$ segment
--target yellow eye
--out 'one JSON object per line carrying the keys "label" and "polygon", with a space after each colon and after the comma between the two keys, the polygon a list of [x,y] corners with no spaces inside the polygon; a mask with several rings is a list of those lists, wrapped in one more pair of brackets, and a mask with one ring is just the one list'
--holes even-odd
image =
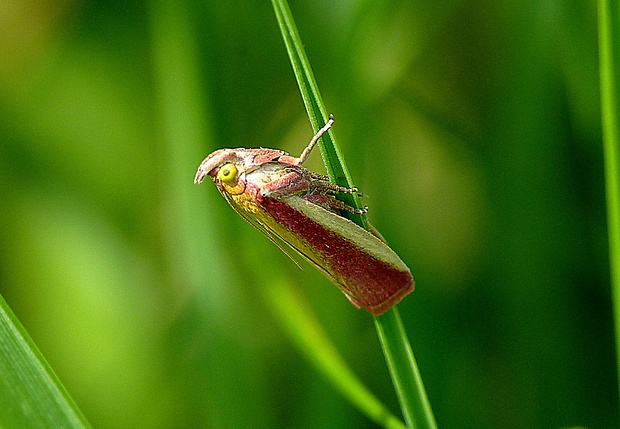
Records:
{"label": "yellow eye", "polygon": [[236,182],[237,176],[238,171],[236,167],[233,163],[227,163],[220,168],[217,174],[218,179],[228,184],[233,186]]}

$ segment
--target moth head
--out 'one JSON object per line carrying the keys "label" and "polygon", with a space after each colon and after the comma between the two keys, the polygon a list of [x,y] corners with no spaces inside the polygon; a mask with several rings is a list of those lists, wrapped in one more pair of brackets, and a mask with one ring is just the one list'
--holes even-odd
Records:
{"label": "moth head", "polygon": [[198,184],[202,182],[206,176],[210,176],[215,180],[221,167],[229,163],[234,163],[238,161],[239,157],[234,149],[220,149],[207,156],[202,162],[199,167],[195,177],[194,183]]}

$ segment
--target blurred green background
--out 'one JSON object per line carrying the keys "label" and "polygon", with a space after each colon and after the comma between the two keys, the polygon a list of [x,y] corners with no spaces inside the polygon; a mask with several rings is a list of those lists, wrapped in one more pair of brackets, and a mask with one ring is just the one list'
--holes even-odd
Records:
{"label": "blurred green background", "polygon": [[[92,424],[98,428],[373,427],[291,344],[262,291],[270,281],[292,284],[359,377],[399,416],[399,409],[369,313],[355,310],[332,284],[306,263],[301,272],[277,248],[234,213],[211,183],[195,187],[193,177],[200,160],[219,147],[277,147],[298,155],[313,136],[269,1],[138,1],[0,0],[0,290]],[[356,183],[366,196],[370,220],[412,269],[418,289],[399,305],[439,427],[615,427],[619,418],[609,283],[598,87],[595,1],[495,1],[314,1],[290,2],[328,111],[336,116],[335,132]],[[318,151],[308,160],[307,167],[323,172]]]}

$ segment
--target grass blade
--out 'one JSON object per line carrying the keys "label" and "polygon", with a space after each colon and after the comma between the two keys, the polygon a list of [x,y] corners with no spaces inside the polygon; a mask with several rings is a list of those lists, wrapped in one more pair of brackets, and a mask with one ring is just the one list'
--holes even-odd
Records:
{"label": "grass blade", "polygon": [[620,81],[618,73],[620,69],[620,5],[617,1],[605,0],[599,0],[599,49],[602,121],[604,153],[607,209],[610,265],[616,333],[616,356],[619,375],[620,373],[620,311],[620,145],[618,109],[620,105],[619,93]]}
{"label": "grass blade", "polygon": [[331,381],[348,400],[376,423],[386,428],[404,429],[405,425],[396,417],[368,390],[347,365],[312,313],[297,295],[293,285],[273,279],[264,283],[269,287],[262,288],[261,291],[293,342],[306,357],[327,379]]}
{"label": "grass blade", "polygon": [[[376,326],[403,414],[409,427],[428,428],[437,427],[428,401],[414,357],[396,307],[394,307],[385,314],[375,319]],[[275,12],[304,103],[315,132],[327,121],[326,111],[289,7],[286,0],[272,0]],[[352,181],[345,163],[331,130],[321,140],[319,147],[330,179],[341,186],[352,187]],[[365,216],[354,215],[350,219],[368,230],[368,223]],[[343,200],[352,207],[361,208],[356,195],[348,195],[349,199]]]}
{"label": "grass blade", "polygon": [[90,426],[79,409],[55,375],[20,323],[10,309],[4,299],[0,297],[0,427],[9,428],[86,428]]}
{"label": "grass blade", "polygon": [[[285,0],[272,0],[276,16],[302,97],[312,126],[315,133],[327,122],[328,116],[312,71],[290,10]],[[345,187],[353,187],[353,182],[347,168],[340,150],[332,131],[331,129],[319,140],[319,147],[328,175],[333,182]],[[357,194],[347,194],[342,196],[343,201],[349,205],[358,209],[362,207]],[[349,218],[368,230],[368,222],[365,215],[356,215],[352,214]]]}
{"label": "grass blade", "polygon": [[409,427],[424,428],[436,428],[434,417],[422,381],[418,368],[403,325],[397,307],[393,308],[382,315],[375,318],[375,324],[384,353],[405,420]]}

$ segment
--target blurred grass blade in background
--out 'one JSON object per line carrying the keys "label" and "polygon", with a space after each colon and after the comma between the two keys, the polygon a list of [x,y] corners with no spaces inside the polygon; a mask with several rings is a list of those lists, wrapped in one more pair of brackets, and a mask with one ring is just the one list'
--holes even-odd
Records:
{"label": "blurred grass blade in background", "polygon": [[611,283],[613,293],[616,336],[616,357],[618,369],[620,375],[620,230],[620,139],[619,130],[620,118],[618,110],[620,105],[620,2],[609,0],[599,0],[599,69],[600,75],[602,120],[605,172],[609,248]]}
{"label": "blurred grass blade in background", "polygon": [[297,295],[292,285],[277,279],[265,282],[268,286],[260,289],[292,341],[313,365],[332,383],[339,389],[343,396],[376,423],[386,428],[401,429],[406,426],[397,418],[372,394],[347,365],[327,335],[314,315]]}
{"label": "blurred grass blade in background", "polygon": [[[193,191],[191,180],[187,180],[187,172],[194,170],[196,162],[203,157],[203,145],[211,142],[209,118],[212,116],[205,99],[196,58],[197,49],[189,19],[182,4],[158,0],[151,0],[151,12],[152,48],[154,77],[162,135],[161,165],[162,187],[171,206],[175,207],[174,216],[171,221],[164,224],[169,256],[173,259],[170,265],[175,277],[189,284],[201,298],[201,302],[212,307],[208,309],[214,313],[222,310],[223,268],[227,264],[220,256],[217,246],[217,222],[204,194]],[[204,264],[207,259],[213,264]]]}
{"label": "blurred grass blade in background", "polygon": [[[375,320],[377,329],[402,411],[408,426],[420,428],[436,428],[435,420],[410,346],[395,305],[391,310]],[[279,25],[300,90],[302,97],[315,132],[321,127],[327,116],[323,102],[289,7],[285,0],[272,0],[275,12]],[[320,147],[328,174],[333,182],[343,187],[353,187],[352,181],[334,138],[331,131],[321,140]],[[357,215],[350,218],[359,225],[368,229],[368,223],[365,215],[361,216]],[[356,208],[361,208],[356,195],[353,199],[344,202]]]}
{"label": "blurred grass blade in background", "polygon": [[86,428],[90,426],[72,399],[62,385],[9,307],[0,295],[0,428]]}

